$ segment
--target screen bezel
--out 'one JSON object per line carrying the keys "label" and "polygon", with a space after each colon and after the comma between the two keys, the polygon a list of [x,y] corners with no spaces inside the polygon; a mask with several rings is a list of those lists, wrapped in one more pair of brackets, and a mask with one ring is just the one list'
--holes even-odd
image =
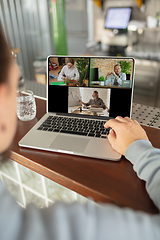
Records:
{"label": "screen bezel", "polygon": [[[56,112],[49,112],[49,108],[48,103],[49,103],[48,98],[49,100],[49,96],[48,94],[49,94],[48,90],[49,86],[52,86],[50,85],[49,84],[49,60],[50,56],[52,58],[56,57],[57,59],[57,57],[70,58],[78,58],[82,57],[89,58],[96,58],[111,59],[115,59],[119,60],[122,59],[126,60],[124,59],[129,59],[133,61],[133,67],[132,80],[132,84],[131,88],[127,88],[127,89],[131,89],[130,98],[130,112],[127,116],[131,117],[132,110],[133,94],[134,85],[135,69],[135,59],[132,57],[116,57],[106,56],[108,57],[100,56],[76,56],[60,55],[49,55],[47,58],[47,85],[46,92],[47,90],[47,96],[46,107],[47,113],[58,113]],[[94,116],[90,115],[91,116],[87,115],[85,117],[87,116],[89,118],[94,118]],[[71,113],[69,113],[66,115],[73,116],[73,114]],[[119,89],[126,89],[124,88],[116,88]],[[63,112],[60,114],[64,114]],[[80,117],[78,114],[76,115]],[[53,85],[52,87],[54,87]],[[61,87],[60,85],[59,87]],[[114,117],[116,117],[115,115]],[[105,120],[105,117],[104,118]]]}

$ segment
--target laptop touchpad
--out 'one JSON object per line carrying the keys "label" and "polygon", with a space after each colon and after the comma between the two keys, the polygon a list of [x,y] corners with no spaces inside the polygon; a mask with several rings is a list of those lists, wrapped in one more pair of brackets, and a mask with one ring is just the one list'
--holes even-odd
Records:
{"label": "laptop touchpad", "polygon": [[80,153],[84,152],[85,149],[89,141],[90,140],[82,137],[70,136],[64,136],[58,135],[60,136],[57,136],[55,140],[54,140],[50,146],[51,149],[57,150],[61,150],[75,152]]}

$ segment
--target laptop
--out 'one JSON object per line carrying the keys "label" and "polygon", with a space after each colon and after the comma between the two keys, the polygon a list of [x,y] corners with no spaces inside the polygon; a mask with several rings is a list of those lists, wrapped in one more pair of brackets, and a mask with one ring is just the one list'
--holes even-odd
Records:
{"label": "laptop", "polygon": [[[121,155],[112,148],[108,140],[107,135],[110,129],[105,129],[104,126],[105,122],[118,116],[127,117],[131,116],[135,61],[133,58],[124,57],[100,57],[64,56],[50,55],[47,59],[47,112],[23,138],[19,142],[19,146],[29,148],[56,152],[89,157],[99,159],[117,161],[121,159]],[[116,66],[120,66],[121,73],[117,79],[117,85],[113,79],[113,73]],[[130,75],[129,81],[125,76],[129,73]],[[52,68],[52,63],[55,68]]]}

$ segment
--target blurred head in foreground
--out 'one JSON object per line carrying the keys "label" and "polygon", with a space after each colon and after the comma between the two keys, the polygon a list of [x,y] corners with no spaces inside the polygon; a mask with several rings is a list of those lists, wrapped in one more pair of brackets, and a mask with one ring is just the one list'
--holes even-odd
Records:
{"label": "blurred head in foreground", "polygon": [[1,25],[0,26],[0,154],[7,150],[11,143],[13,139],[15,133],[16,127],[17,118],[16,113],[16,93],[19,75],[19,71],[17,66],[13,59],[9,45],[8,45],[3,32]]}

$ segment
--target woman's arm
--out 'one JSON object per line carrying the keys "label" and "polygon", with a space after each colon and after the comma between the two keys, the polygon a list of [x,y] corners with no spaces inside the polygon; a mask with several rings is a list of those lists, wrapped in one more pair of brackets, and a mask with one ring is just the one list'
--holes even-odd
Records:
{"label": "woman's arm", "polygon": [[111,127],[112,129],[108,135],[108,139],[115,150],[120,153],[126,156],[127,159],[133,163],[133,167],[139,177],[140,178],[146,181],[146,188],[151,198],[154,202],[156,206],[160,209],[160,150],[153,147],[149,141],[145,131],[143,129],[138,122],[127,117],[126,118],[118,117],[116,119],[112,119],[105,123],[105,128]]}
{"label": "woman's arm", "polygon": [[65,65],[60,72],[59,74],[58,81],[63,81],[63,78],[62,80],[64,73],[65,75]]}
{"label": "woman's arm", "polygon": [[89,202],[83,205],[77,202],[69,204],[61,202],[57,202],[48,208],[40,209],[33,204],[29,204],[26,209],[21,208],[13,199],[4,186],[2,187],[0,182],[0,226],[0,232],[1,240],[44,240],[73,240],[77,239],[80,240],[102,240],[106,239],[113,240],[143,240],[141,239],[150,240],[159,240],[160,234],[160,215],[151,215],[141,212],[136,212],[130,209],[122,209],[113,205],[107,204],[100,205]]}
{"label": "woman's arm", "polygon": [[70,78],[72,79],[70,80],[77,80],[78,82],[79,78],[79,73],[77,67],[75,67],[74,72],[74,76]]}
{"label": "woman's arm", "polygon": [[144,180],[145,182],[146,180],[146,189],[150,197],[158,208],[159,208],[160,211],[160,149],[154,148],[150,142],[146,140],[136,140],[138,141],[132,143],[127,149],[125,154],[126,158],[130,160],[133,164],[133,167],[137,174],[139,178]]}

